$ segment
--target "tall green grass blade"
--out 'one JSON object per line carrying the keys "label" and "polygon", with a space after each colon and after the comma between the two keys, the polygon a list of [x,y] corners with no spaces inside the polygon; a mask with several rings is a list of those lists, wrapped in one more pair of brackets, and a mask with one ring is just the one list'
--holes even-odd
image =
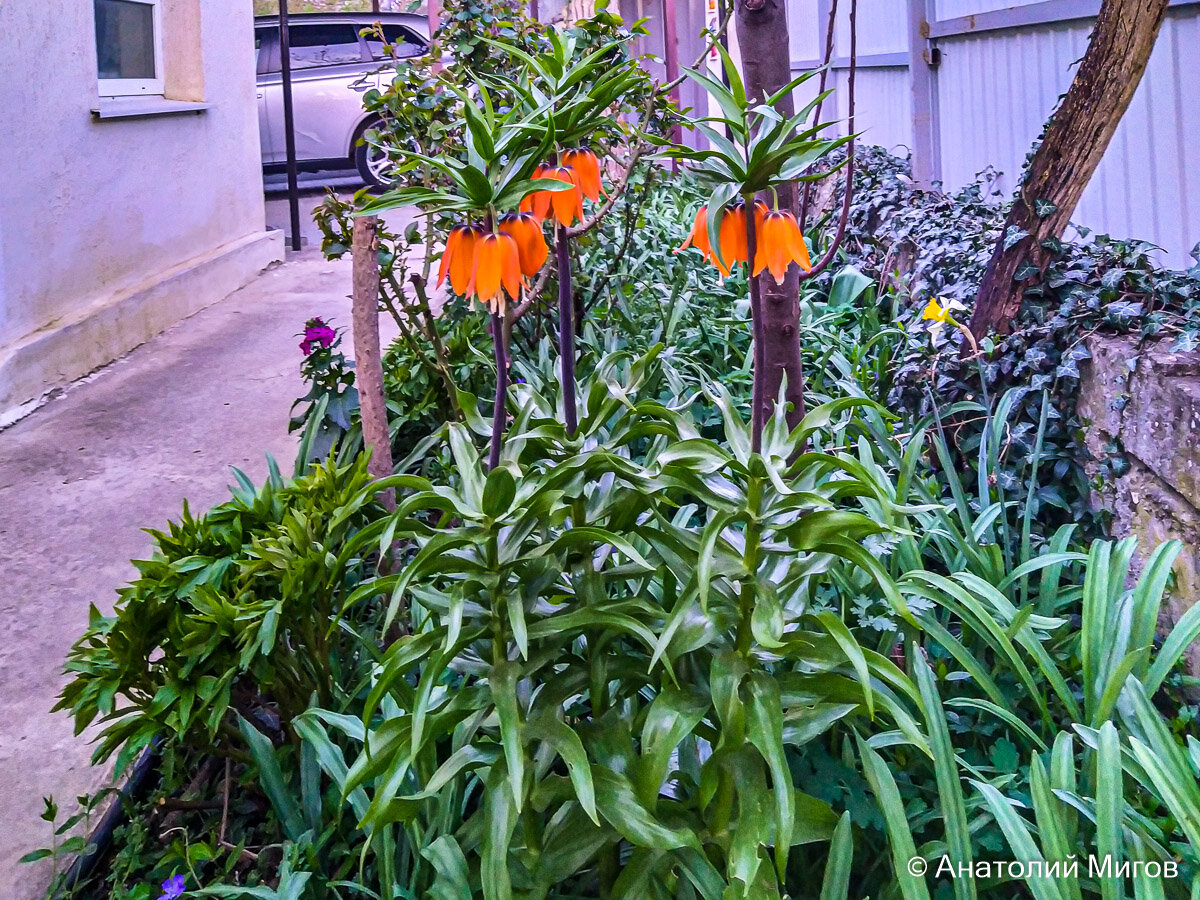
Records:
{"label": "tall green grass blade", "polygon": [[884,819],[892,857],[893,873],[904,900],[930,900],[929,890],[924,878],[914,875],[909,863],[918,856],[905,811],[895,780],[883,759],[859,737],[858,750],[865,776],[875,796],[877,805]]}
{"label": "tall green grass blade", "polygon": [[842,814],[835,829],[828,854],[819,900],[848,900],[849,883],[851,875],[853,851],[851,814],[847,811]]}
{"label": "tall green grass blade", "polygon": [[[964,799],[955,750],[951,741],[945,713],[932,670],[917,650],[914,642],[909,641],[909,647],[925,711],[931,748],[934,755],[934,767],[950,860],[959,872],[969,869],[973,857]],[[960,900],[973,900],[977,896],[974,879],[960,877],[953,880],[954,893]]]}
{"label": "tall green grass blade", "polygon": [[1012,854],[1011,859],[1027,864],[1034,862],[1040,863],[1038,875],[1027,875],[1024,881],[1037,900],[1065,900],[1055,879],[1044,874],[1046,870],[1044,859],[1026,823],[1013,809],[1012,802],[989,783],[973,781],[999,825],[1010,847]]}
{"label": "tall green grass blade", "polygon": [[[1118,867],[1123,855],[1122,829],[1123,791],[1123,774],[1118,733],[1112,722],[1105,722],[1099,730],[1099,746],[1095,761],[1097,844],[1097,855],[1100,860],[1110,861],[1113,869]],[[1102,900],[1121,900],[1123,891],[1120,877],[1101,875],[1099,879]]]}

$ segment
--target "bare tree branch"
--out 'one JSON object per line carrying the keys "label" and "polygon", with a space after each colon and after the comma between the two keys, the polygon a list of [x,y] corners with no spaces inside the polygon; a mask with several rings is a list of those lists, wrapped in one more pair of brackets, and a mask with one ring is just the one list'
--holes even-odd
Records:
{"label": "bare tree branch", "polygon": [[[836,16],[838,8],[838,0],[832,0],[826,34],[825,52],[822,69],[819,80],[818,96],[825,94],[834,48]],[[807,182],[804,187],[802,203],[798,218],[799,225],[801,232],[805,231],[810,207],[813,182]],[[814,123],[820,123],[824,102],[823,95],[815,108]]]}
{"label": "bare tree branch", "polygon": [[837,228],[832,242],[823,258],[810,270],[801,274],[801,282],[817,277],[831,264],[839,250],[844,239],[853,195],[853,185],[855,157],[855,95],[857,60],[857,0],[850,0],[850,61],[848,91],[848,129],[851,136],[847,145],[846,182],[844,200]]}

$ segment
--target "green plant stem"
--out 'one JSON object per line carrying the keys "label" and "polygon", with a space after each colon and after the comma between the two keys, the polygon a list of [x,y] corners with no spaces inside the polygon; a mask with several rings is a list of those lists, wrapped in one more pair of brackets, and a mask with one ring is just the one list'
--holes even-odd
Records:
{"label": "green plant stem", "polygon": [[565,425],[568,435],[573,437],[578,429],[578,420],[575,375],[575,333],[572,279],[567,228],[560,223],[556,229],[555,247],[558,277],[559,331],[559,348],[561,360],[561,375]]}
{"label": "green plant stem", "polygon": [[[424,349],[418,342],[413,332],[414,325],[396,307],[395,303],[388,295],[386,291],[380,290],[380,300],[396,323],[399,334],[408,346],[415,359],[419,360],[422,366],[432,371],[445,385],[455,413],[457,413],[456,393],[448,369],[440,359],[431,363]],[[385,280],[397,297],[403,297],[403,291],[393,276],[389,275]],[[434,346],[436,355],[441,340]]]}
{"label": "green plant stem", "polygon": [[503,434],[505,427],[505,402],[508,378],[508,363],[504,337],[504,327],[501,315],[494,312],[491,317],[491,327],[496,368],[496,390],[493,408],[493,417],[489,463],[489,470],[499,466]]}
{"label": "green plant stem", "polygon": [[736,650],[742,656],[748,658],[752,634],[752,621],[755,604],[758,560],[761,546],[762,526],[760,516],[762,489],[761,480],[752,474],[748,480],[747,493],[747,517],[743,558],[743,564],[746,574],[740,588],[739,605],[739,619],[736,637]]}

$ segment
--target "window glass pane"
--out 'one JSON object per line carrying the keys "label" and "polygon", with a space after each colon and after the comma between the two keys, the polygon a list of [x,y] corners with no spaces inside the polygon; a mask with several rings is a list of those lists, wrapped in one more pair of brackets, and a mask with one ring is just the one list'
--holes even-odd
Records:
{"label": "window glass pane", "polygon": [[[419,55],[424,52],[424,46],[415,39],[410,32],[398,25],[382,25],[383,35],[388,45],[391,45],[390,58],[404,58]],[[384,42],[379,39],[378,32],[373,29],[366,34],[367,45],[373,59],[380,60],[388,56],[384,49]]]}
{"label": "window glass pane", "polygon": [[102,79],[155,79],[153,5],[129,0],[95,0],[96,35],[98,75]]}
{"label": "window glass pane", "polygon": [[291,66],[298,69],[361,62],[362,58],[357,32],[351,24],[324,24],[316,25],[293,26],[289,28]]}

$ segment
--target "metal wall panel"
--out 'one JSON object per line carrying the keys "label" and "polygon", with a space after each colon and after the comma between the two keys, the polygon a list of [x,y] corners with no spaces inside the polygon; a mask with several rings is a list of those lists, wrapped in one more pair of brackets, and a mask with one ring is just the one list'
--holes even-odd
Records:
{"label": "metal wall panel", "polygon": [[[904,52],[908,51],[908,20],[907,3],[902,0],[858,0],[858,52],[860,56]],[[837,57],[844,57],[849,55],[849,2],[840,2],[835,42]]]}
{"label": "metal wall panel", "polygon": [[[908,53],[906,4],[890,0],[859,0],[859,30],[857,51],[862,64],[856,82],[858,130],[864,132],[863,139],[904,154],[912,143],[911,92],[905,65],[880,66],[871,57]],[[792,57],[794,64],[820,59],[827,21],[821,21],[816,0],[792,0],[789,10],[789,26],[792,31]],[[841,3],[835,31],[834,57],[841,62],[828,82],[836,92],[823,111],[822,118],[837,119],[836,133],[844,135],[849,111],[847,70],[843,66],[850,53],[849,28],[849,3]],[[805,102],[817,93],[816,79],[798,89],[797,104]],[[806,36],[797,35],[797,24],[811,32]]]}
{"label": "metal wall panel", "polygon": [[1042,0],[936,0],[936,12],[939,20],[971,15],[1011,8],[1036,4]]}
{"label": "metal wall panel", "polygon": [[[912,145],[912,100],[907,67],[860,68],[856,78],[856,129],[862,136],[861,140],[867,143],[880,145],[901,156],[908,155]],[[832,82],[835,92],[838,123],[835,130],[839,134],[845,134],[849,112],[847,71],[839,68]]]}
{"label": "metal wall panel", "polygon": [[790,56],[793,61],[810,60],[819,58],[827,24],[818,13],[818,0],[791,0],[788,6],[788,23],[790,43]]}
{"label": "metal wall panel", "polygon": [[[1186,54],[1200,44],[1200,11],[1193,7],[1174,10],[1168,15],[1146,75],[1100,167],[1072,220],[1113,236],[1145,238],[1164,248],[1169,265],[1186,265],[1189,251],[1200,238],[1200,112],[1194,99],[1200,92],[1200,70]],[[1083,21],[940,40],[942,63],[937,76],[941,122],[941,155],[944,181],[949,188],[960,187],[989,165],[1003,171],[999,187],[1008,195],[1032,145],[1059,96],[1070,86],[1074,64],[1086,50],[1091,23]]]}

